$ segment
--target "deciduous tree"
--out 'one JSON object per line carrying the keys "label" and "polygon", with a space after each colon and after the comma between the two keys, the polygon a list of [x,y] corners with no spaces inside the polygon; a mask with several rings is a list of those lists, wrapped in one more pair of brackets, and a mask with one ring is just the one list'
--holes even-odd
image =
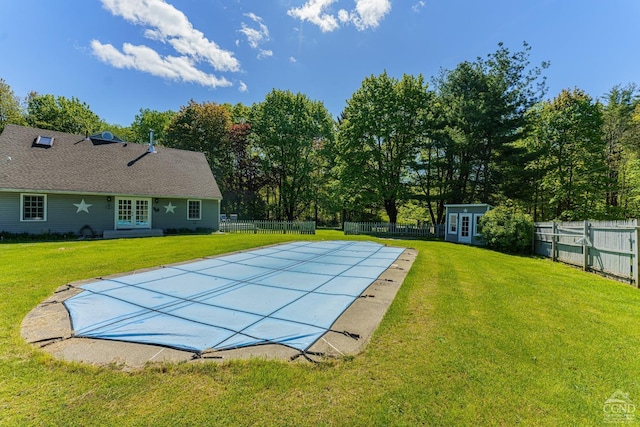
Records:
{"label": "deciduous tree", "polygon": [[339,160],[340,180],[350,193],[351,203],[357,202],[361,206],[374,203],[383,205],[391,223],[396,223],[399,205],[410,197],[411,189],[408,181],[409,167],[415,159],[424,140],[428,126],[428,110],[432,96],[422,76],[405,75],[399,80],[391,77],[385,72],[378,76],[371,76],[365,79],[360,87],[347,102],[339,129],[338,145],[336,150]]}
{"label": "deciduous tree", "polygon": [[606,144],[602,136],[602,107],[583,91],[576,89],[570,91],[565,89],[553,100],[542,103],[540,107],[534,111],[534,121],[533,132],[529,139],[529,146],[537,152],[536,168],[540,179],[539,199],[534,203],[544,204],[546,209],[536,219],[549,219],[578,220],[588,218],[598,219],[606,215],[603,209],[607,178],[607,167],[605,154]]}
{"label": "deciduous tree", "polygon": [[146,108],[141,108],[139,112],[135,117],[131,125],[131,130],[133,141],[131,142],[145,143],[149,141],[150,130],[153,130],[154,134],[154,141],[160,145],[165,145],[167,137],[167,131],[172,118],[176,113],[169,110],[163,112]]}
{"label": "deciduous tree", "polygon": [[229,111],[224,107],[212,102],[195,103],[192,99],[187,105],[182,107],[171,119],[167,128],[165,145],[174,148],[203,152],[207,159],[223,195],[226,190],[226,183],[230,173],[231,166],[228,134],[231,126]]}
{"label": "deciduous tree", "polygon": [[4,80],[0,78],[0,134],[7,124],[12,124],[25,125],[26,121],[23,115],[21,103],[9,85]]}
{"label": "deciduous tree", "polygon": [[27,98],[27,112],[26,119],[28,124],[33,127],[48,129],[64,132],[77,134],[94,133],[105,129],[108,125],[91,110],[89,105],[81,101],[75,97],[68,99],[62,96],[56,97],[50,94],[41,95],[32,91]]}
{"label": "deciduous tree", "polygon": [[301,93],[295,94],[288,91],[274,90],[265,96],[265,100],[252,108],[250,119],[252,130],[252,136],[259,153],[265,173],[271,174],[275,192],[275,215],[278,220],[284,218],[291,220],[297,219],[308,206],[313,197],[312,175],[315,163],[313,158],[319,153],[313,148],[325,141],[332,141],[334,137],[334,126],[330,115],[321,102],[311,100]]}
{"label": "deciduous tree", "polygon": [[249,138],[251,131],[251,126],[247,123],[240,123],[231,125],[229,133],[229,145],[231,156],[231,173],[228,178],[222,204],[222,212],[238,214],[240,218],[261,219],[266,217],[266,203],[259,193],[267,183],[265,172],[261,169],[260,158]]}

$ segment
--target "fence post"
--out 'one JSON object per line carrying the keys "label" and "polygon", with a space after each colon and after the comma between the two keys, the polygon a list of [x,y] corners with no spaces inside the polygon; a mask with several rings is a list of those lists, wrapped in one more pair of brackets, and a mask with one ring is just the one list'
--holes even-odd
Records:
{"label": "fence post", "polygon": [[557,224],[554,220],[554,222],[552,222],[552,240],[551,257],[553,262],[557,262]]}
{"label": "fence post", "polygon": [[634,253],[631,257],[631,263],[632,277],[636,288],[640,288],[640,283],[638,282],[639,270],[638,272],[639,264],[638,260],[639,250],[639,241],[638,243],[639,232],[638,221],[634,219],[635,230],[630,234],[632,235],[631,250]]}
{"label": "fence post", "polygon": [[583,253],[583,271],[587,271],[589,266],[588,261],[589,253],[589,249],[588,244],[589,240],[588,235],[589,237],[589,224],[587,220],[584,221],[583,234],[583,241],[582,245]]}

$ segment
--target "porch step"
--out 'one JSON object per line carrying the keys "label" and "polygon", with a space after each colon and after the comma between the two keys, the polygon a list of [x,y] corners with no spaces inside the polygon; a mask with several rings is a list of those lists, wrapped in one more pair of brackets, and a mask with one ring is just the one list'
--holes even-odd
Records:
{"label": "porch step", "polygon": [[163,236],[164,234],[162,229],[134,229],[130,230],[104,230],[103,235],[104,239],[128,238],[141,237],[150,237]]}

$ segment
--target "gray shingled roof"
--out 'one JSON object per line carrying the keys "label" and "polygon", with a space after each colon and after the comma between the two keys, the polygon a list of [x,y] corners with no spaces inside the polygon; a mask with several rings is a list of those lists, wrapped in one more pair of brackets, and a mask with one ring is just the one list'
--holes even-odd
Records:
{"label": "gray shingled roof", "polygon": [[[82,136],[47,130],[11,125],[7,125],[0,137],[0,191],[9,190],[48,192],[60,192],[139,196],[220,199],[221,194],[204,154],[200,153],[157,146],[157,154],[147,154],[148,145],[132,143],[98,143]],[[38,136],[54,137],[53,145],[49,147],[34,145]]]}

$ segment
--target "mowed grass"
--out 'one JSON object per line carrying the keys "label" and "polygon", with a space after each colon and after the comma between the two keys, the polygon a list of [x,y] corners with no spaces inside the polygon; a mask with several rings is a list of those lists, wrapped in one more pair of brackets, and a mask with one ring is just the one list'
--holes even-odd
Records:
{"label": "mowed grass", "polygon": [[457,425],[602,425],[605,419],[602,405],[618,389],[640,405],[640,290],[545,260],[509,256],[482,249],[438,242],[377,240],[382,243],[416,248],[420,253],[391,307],[363,355],[316,364],[260,360],[152,365],[131,373],[116,366],[103,368],[59,361],[24,342],[19,335],[20,324],[25,315],[59,286],[77,280],[291,240],[316,239],[346,239],[341,233],[324,231],[314,236],[280,235],[234,235],[182,236],[127,240],[0,245],[0,425],[263,425],[286,426],[317,425]]}

